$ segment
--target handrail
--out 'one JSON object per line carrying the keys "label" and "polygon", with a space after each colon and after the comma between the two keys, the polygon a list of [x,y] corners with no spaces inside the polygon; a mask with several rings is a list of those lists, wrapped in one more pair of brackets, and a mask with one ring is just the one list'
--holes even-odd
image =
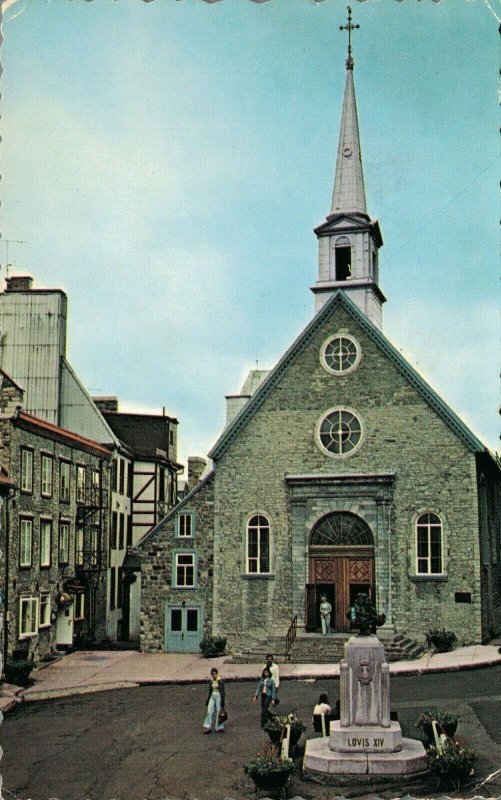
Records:
{"label": "handrail", "polygon": [[285,660],[290,662],[292,645],[296,637],[298,615],[295,615],[292,620],[285,638]]}

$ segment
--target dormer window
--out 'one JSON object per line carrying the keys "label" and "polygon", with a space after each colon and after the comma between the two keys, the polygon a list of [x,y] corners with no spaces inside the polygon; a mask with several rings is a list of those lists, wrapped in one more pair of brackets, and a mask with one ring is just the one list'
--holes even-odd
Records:
{"label": "dormer window", "polygon": [[341,237],[336,240],[334,251],[335,255],[335,281],[344,281],[349,279],[352,274],[352,250],[350,240],[346,237]]}

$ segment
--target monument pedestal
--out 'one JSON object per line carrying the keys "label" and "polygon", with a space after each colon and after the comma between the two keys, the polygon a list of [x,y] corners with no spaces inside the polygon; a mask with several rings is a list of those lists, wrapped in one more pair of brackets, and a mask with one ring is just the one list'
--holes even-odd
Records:
{"label": "monument pedestal", "polygon": [[302,768],[307,772],[333,776],[370,776],[393,779],[397,776],[416,776],[427,771],[426,752],[421,741],[403,738],[400,723],[390,720],[389,691],[389,668],[385,660],[383,644],[374,636],[357,636],[350,639],[345,646],[345,659],[340,668],[340,720],[331,722],[329,737],[307,740]]}

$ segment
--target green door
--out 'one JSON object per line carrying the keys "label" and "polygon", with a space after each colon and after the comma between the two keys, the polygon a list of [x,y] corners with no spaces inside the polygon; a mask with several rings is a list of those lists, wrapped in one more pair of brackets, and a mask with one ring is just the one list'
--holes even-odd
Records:
{"label": "green door", "polygon": [[192,605],[167,605],[165,617],[165,650],[168,652],[183,652],[192,653],[199,652],[199,644],[201,640],[201,633],[202,615],[200,606]]}

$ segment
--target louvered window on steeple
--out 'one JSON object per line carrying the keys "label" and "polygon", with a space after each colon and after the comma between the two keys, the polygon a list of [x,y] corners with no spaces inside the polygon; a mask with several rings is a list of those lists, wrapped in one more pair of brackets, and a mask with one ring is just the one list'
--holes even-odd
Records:
{"label": "louvered window on steeple", "polygon": [[350,278],[352,273],[352,250],[350,240],[346,237],[341,237],[336,242],[334,250],[335,252],[335,281],[344,281]]}

